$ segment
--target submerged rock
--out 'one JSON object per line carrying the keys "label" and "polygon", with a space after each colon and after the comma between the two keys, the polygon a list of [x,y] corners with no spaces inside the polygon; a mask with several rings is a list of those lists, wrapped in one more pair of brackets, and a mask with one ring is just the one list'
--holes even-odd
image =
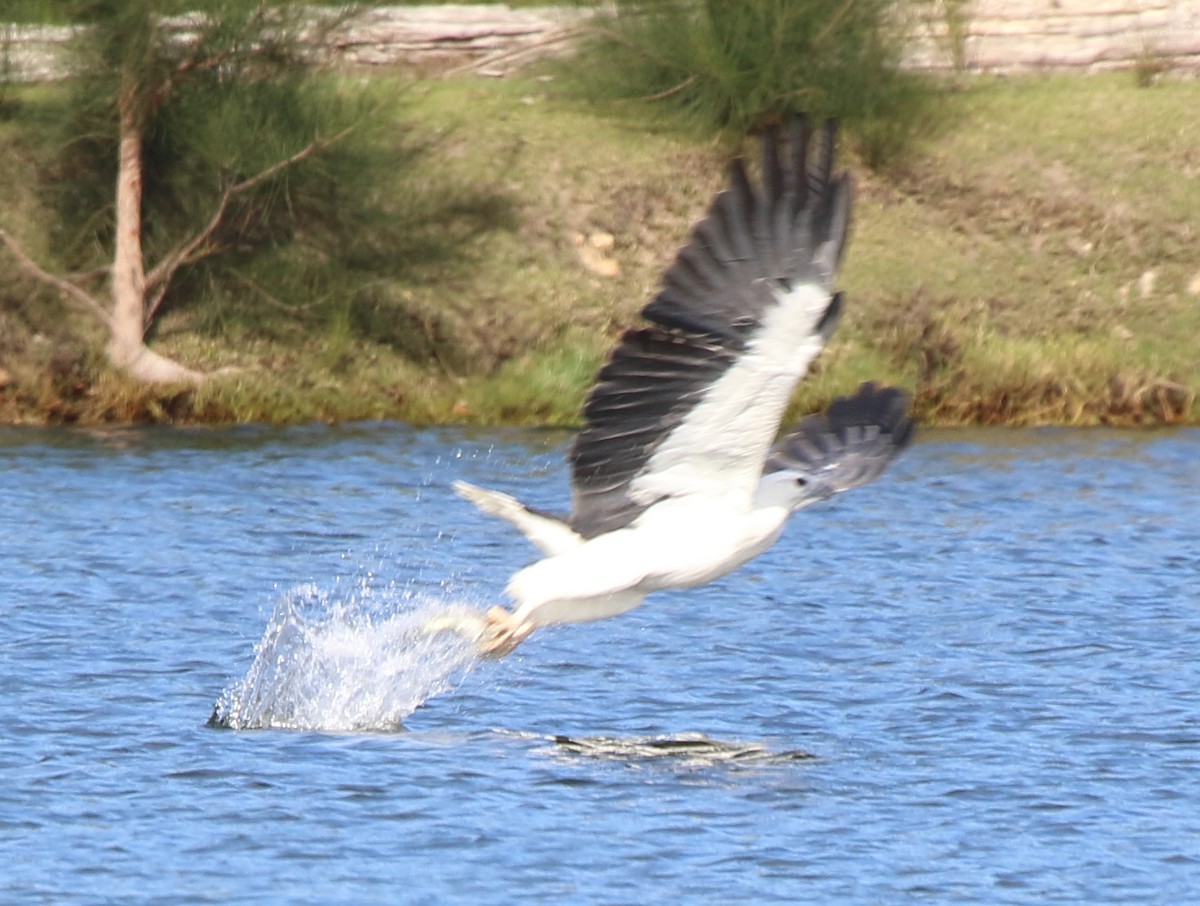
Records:
{"label": "submerged rock", "polygon": [[772,751],[762,744],[712,739],[702,734],[688,733],[670,736],[632,737],[573,737],[562,735],[555,736],[553,741],[557,751],[576,755],[631,762],[661,760],[675,760],[690,766],[715,765],[725,763],[776,763],[816,758],[812,754],[799,750]]}

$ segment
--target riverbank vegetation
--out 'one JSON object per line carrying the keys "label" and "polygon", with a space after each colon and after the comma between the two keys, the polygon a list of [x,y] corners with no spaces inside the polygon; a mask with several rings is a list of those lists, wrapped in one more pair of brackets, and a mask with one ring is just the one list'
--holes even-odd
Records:
{"label": "riverbank vegetation", "polygon": [[570,87],[585,100],[618,109],[625,105],[654,110],[701,134],[749,134],[763,124],[802,110],[817,119],[836,118],[850,138],[860,158],[875,169],[902,155],[916,133],[926,127],[946,82],[903,66],[908,22],[924,8],[922,0],[805,0],[748,0],[736,4],[721,0],[620,0],[595,18],[568,64],[558,68]]}
{"label": "riverbank vegetation", "polygon": [[[98,331],[71,314],[70,303],[23,274],[9,255],[0,256],[0,422],[294,421],[394,418],[416,421],[574,425],[584,393],[607,349],[654,291],[655,281],[722,180],[731,140],[706,140],[667,121],[597,111],[566,94],[560,81],[532,73],[493,81],[466,75],[412,83],[400,75],[373,75],[371,89],[401,99],[405,140],[421,147],[421,165],[377,176],[373,192],[405,226],[400,266],[347,292],[317,291],[280,276],[236,271],[163,311],[152,342],[162,354],[206,372],[229,370],[195,388],[148,388],[106,368]],[[812,408],[872,377],[914,389],[918,416],[927,423],[1163,423],[1200,421],[1195,339],[1200,333],[1200,129],[1194,124],[1200,82],[1168,79],[1140,89],[1128,72],[1105,75],[967,79],[942,101],[947,113],[881,170],[843,153],[858,179],[855,225],[841,283],[848,296],[845,321],[796,399],[797,409]],[[41,259],[65,272],[72,264],[55,238],[48,188],[66,87],[53,85],[13,89],[0,122],[0,222]],[[335,261],[336,280],[354,280]]]}

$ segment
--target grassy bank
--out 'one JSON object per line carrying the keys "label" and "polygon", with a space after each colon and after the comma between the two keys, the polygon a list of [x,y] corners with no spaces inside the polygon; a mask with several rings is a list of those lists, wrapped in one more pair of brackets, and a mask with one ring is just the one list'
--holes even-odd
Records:
{"label": "grassy bank", "polygon": [[[165,393],[134,386],[102,368],[93,324],[18,272],[6,253],[0,258],[0,422],[287,421],[393,418],[424,422],[573,424],[592,375],[612,342],[652,293],[658,274],[719,185],[728,148],[702,145],[657,125],[597,115],[559,97],[553,81],[463,78],[424,82],[412,90],[406,115],[434,140],[427,176],[379,188],[416,195],[469,187],[477,209],[461,212],[473,228],[450,219],[412,229],[459,233],[446,249],[424,242],[406,277],[362,291],[351,305],[277,298],[268,287],[247,285],[243,294],[168,312],[151,343],[156,349],[201,369],[233,368],[196,391]],[[918,414],[927,424],[1199,422],[1200,245],[1200,127],[1194,125],[1200,82],[1168,80],[1144,90],[1127,74],[971,81],[949,99],[947,121],[891,172],[874,175],[859,167],[856,225],[841,284],[848,294],[847,318],[797,398],[797,408],[812,407],[870,377],[915,389]],[[54,88],[19,90],[0,126],[0,190],[7,201],[2,222],[50,266],[56,264],[37,187],[56,104]]]}

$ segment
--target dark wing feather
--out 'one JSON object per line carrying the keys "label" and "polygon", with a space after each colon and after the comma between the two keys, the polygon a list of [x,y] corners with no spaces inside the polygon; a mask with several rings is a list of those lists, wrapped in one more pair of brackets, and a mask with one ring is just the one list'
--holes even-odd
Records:
{"label": "dark wing feather", "polygon": [[805,119],[794,120],[788,129],[789,168],[781,169],[778,129],[769,131],[763,136],[764,178],[761,193],[752,188],[740,158],[731,163],[729,187],[715,198],[706,217],[695,228],[689,241],[664,275],[662,289],[643,311],[644,318],[664,327],[714,336],[731,349],[742,348],[748,335],[761,326],[761,318],[774,301],[774,295],[747,292],[755,281],[767,281],[775,288],[789,289],[792,284],[811,279],[830,281],[845,244],[850,208],[850,185],[847,175],[832,175],[835,126],[830,121],[822,131],[815,169],[808,171],[810,132]]}
{"label": "dark wing feather", "polygon": [[575,501],[571,527],[586,538],[623,526],[646,507],[634,504],[625,494],[630,482],[639,473],[661,438],[679,424],[694,404],[697,396],[728,366],[733,354],[699,336],[650,327],[627,331],[608,363],[599,372],[597,387],[588,398],[583,411],[587,425],[571,452]]}
{"label": "dark wing feather", "polygon": [[[808,123],[797,119],[782,140],[778,128],[764,134],[762,189],[755,190],[740,159],[731,164],[728,188],[718,195],[663,278],[660,291],[641,313],[653,326],[627,330],[600,374],[583,409],[585,424],[570,453],[575,504],[570,527],[587,538],[627,525],[655,501],[631,497],[630,484],[646,470],[653,454],[703,399],[709,388],[738,361],[772,309],[796,286],[810,283],[830,291],[847,233],[850,203],[849,178],[833,174],[834,125],[830,122],[821,132],[821,150],[810,156]],[[840,303],[835,299],[816,313],[812,329],[827,339],[835,323]],[[761,442],[763,454],[777,427],[778,415]]]}
{"label": "dark wing feather", "polygon": [[914,422],[908,415],[909,401],[907,395],[894,387],[880,387],[871,382],[863,383],[855,395],[836,399],[826,413],[807,416],[773,447],[764,467],[764,474],[787,470],[809,475],[830,493],[837,493],[873,481],[911,440],[914,432]]}

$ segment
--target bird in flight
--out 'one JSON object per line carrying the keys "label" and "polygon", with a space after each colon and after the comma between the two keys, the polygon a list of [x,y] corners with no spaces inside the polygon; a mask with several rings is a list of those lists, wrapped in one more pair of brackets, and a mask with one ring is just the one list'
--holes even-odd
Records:
{"label": "bird in flight", "polygon": [[763,135],[760,187],[754,188],[741,158],[733,160],[728,181],[662,278],[661,289],[641,313],[648,324],[627,329],[599,373],[583,408],[584,424],[569,454],[574,507],[566,518],[528,508],[507,494],[456,481],[455,491],[485,512],[512,522],[545,556],[514,574],[505,589],[517,607],[489,609],[478,632],[481,651],[498,656],[511,651],[538,626],[604,619],[632,610],[652,591],[699,586],[733,570],[765,551],[779,538],[790,513],[876,478],[913,436],[908,397],[899,389],[864,383],[854,395],[836,399],[825,413],[807,416],[777,442],[780,423],[794,389],[834,331],[843,303],[833,284],[847,238],[851,201],[850,176],[834,172],[835,127],[831,122],[814,132],[806,119],[798,118]]}

